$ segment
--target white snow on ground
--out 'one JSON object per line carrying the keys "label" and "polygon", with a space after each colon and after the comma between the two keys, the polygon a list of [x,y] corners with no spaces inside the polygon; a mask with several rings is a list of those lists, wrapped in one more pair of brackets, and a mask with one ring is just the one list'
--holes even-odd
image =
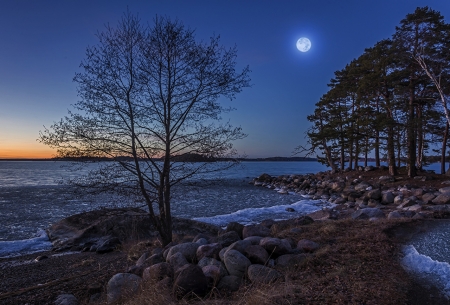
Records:
{"label": "white snow on ground", "polygon": [[450,297],[450,264],[446,262],[442,262],[434,260],[428,256],[420,254],[413,245],[408,245],[403,247],[402,251],[404,255],[402,259],[402,264],[406,270],[414,273],[420,276],[424,276],[433,281],[435,281],[436,286],[443,287],[443,293],[448,297]]}
{"label": "white snow on ground", "polygon": [[[231,222],[238,222],[245,225],[257,223],[265,219],[285,219],[290,218],[287,216],[296,217],[314,212],[321,209],[325,204],[320,200],[301,200],[292,204],[258,208],[248,208],[239,210],[233,213],[208,217],[202,217],[194,218],[194,220],[200,221],[217,225],[224,226]],[[287,208],[292,208],[296,211],[295,213],[286,211]]]}
{"label": "white snow on ground", "polygon": [[0,241],[0,257],[12,257],[25,254],[43,251],[50,250],[52,245],[45,231],[41,229],[36,235],[36,237],[29,239],[24,240],[6,241]]}

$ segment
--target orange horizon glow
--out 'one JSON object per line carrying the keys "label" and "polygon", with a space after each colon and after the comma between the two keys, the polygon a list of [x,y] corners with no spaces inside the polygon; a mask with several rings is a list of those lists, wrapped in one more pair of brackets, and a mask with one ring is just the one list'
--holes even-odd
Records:
{"label": "orange horizon glow", "polygon": [[33,145],[27,145],[24,147],[21,145],[9,148],[0,147],[0,159],[47,159],[55,157],[56,152],[52,149],[44,146],[44,148],[42,144],[37,144]]}

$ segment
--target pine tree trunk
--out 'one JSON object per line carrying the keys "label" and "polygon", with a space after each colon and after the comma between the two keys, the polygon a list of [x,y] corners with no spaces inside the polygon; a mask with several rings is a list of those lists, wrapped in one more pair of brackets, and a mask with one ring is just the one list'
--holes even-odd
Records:
{"label": "pine tree trunk", "polygon": [[449,124],[447,121],[443,136],[441,152],[441,174],[445,174],[445,165],[446,149],[448,136],[449,130]]}

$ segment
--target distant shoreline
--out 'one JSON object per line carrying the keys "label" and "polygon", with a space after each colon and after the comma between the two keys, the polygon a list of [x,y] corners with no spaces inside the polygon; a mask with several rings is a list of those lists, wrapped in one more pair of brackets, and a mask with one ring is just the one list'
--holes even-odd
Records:
{"label": "distant shoreline", "polygon": [[[317,159],[315,158],[297,157],[270,157],[266,158],[238,158],[235,160],[242,161],[258,162],[265,161],[271,161],[269,162],[276,161],[282,161],[286,162],[287,161],[291,162],[308,161],[317,161]],[[75,159],[69,159],[53,158],[39,159],[35,158],[25,159],[16,158],[13,158],[9,159],[0,159],[0,163],[2,161],[78,161]],[[107,159],[96,160],[98,159],[92,158],[91,161],[111,161]],[[225,161],[234,160],[232,159],[220,159],[216,161]]]}

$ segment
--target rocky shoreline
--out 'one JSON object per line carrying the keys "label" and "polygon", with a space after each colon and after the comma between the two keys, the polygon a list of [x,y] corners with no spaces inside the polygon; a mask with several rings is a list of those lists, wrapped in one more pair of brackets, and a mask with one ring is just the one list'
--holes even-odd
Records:
{"label": "rocky shoreline", "polygon": [[273,177],[265,173],[249,182],[256,186],[273,189],[282,194],[297,193],[313,200],[322,200],[335,204],[333,208],[310,214],[313,219],[338,219],[350,217],[354,219],[373,219],[386,218],[390,219],[403,218],[419,219],[440,217],[444,214],[450,212],[450,177],[443,175],[437,175],[431,172],[424,172],[410,180],[405,175],[389,176],[386,167],[376,168],[372,166],[366,166],[354,171],[349,171],[342,173],[320,172],[316,174],[296,175],[286,175]]}
{"label": "rocky shoreline", "polygon": [[[0,302],[6,304],[176,304],[188,301],[204,304],[238,304],[255,303],[255,296],[265,295],[257,304],[289,303],[300,298],[304,304],[348,303],[399,304],[449,304],[448,300],[431,287],[425,288],[417,283],[401,267],[398,260],[399,242],[397,231],[418,226],[427,219],[446,217],[450,207],[450,190],[448,177],[427,173],[415,179],[385,175],[385,169],[367,167],[357,171],[333,174],[329,172],[313,174],[272,177],[264,174],[250,182],[256,186],[272,188],[283,194],[295,193],[334,203],[333,207],[304,216],[282,221],[265,220],[259,224],[244,226],[238,223],[229,223],[226,229],[187,219],[174,218],[174,242],[165,247],[160,246],[155,230],[149,227],[146,212],[138,209],[105,209],[73,215],[51,226],[47,232],[54,245],[54,251],[20,258],[0,259],[1,279]],[[20,276],[28,274],[29,278]]]}

